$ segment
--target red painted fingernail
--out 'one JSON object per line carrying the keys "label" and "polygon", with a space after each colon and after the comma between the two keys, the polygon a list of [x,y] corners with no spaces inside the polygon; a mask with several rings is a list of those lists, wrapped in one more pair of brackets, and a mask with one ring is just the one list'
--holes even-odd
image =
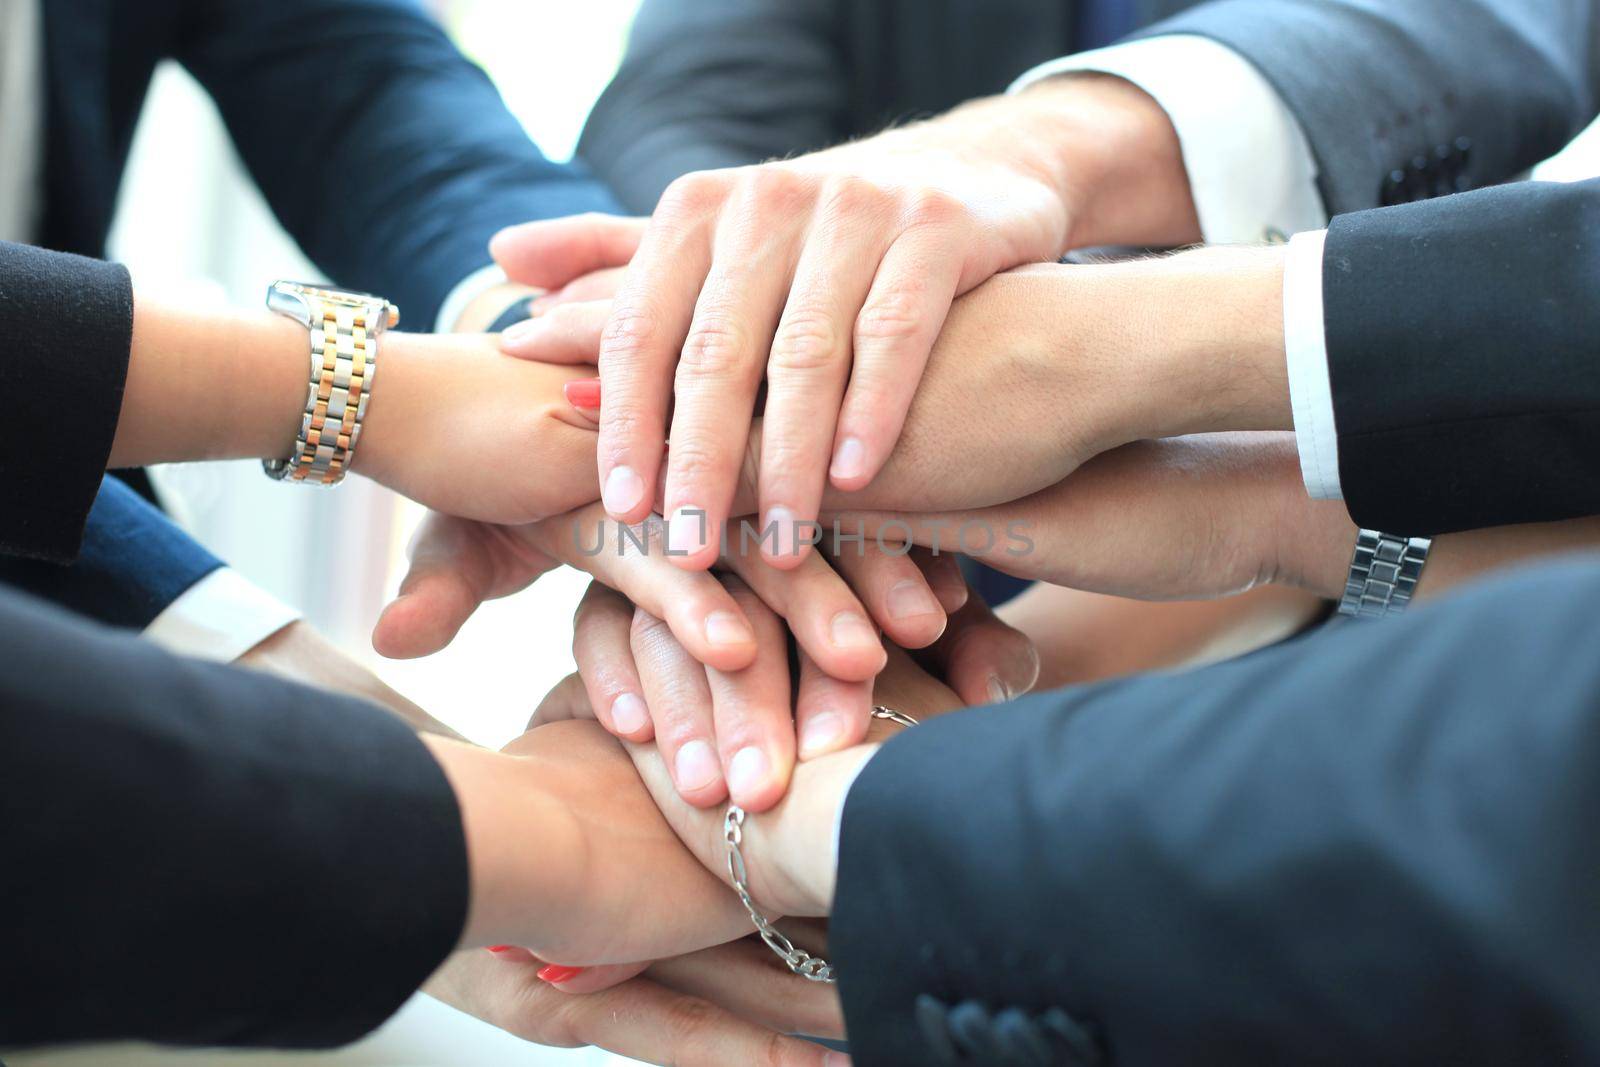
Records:
{"label": "red painted fingernail", "polygon": [[583,972],[584,968],[553,965],[548,965],[536,971],[537,977],[551,984],[559,984],[570,980]]}
{"label": "red painted fingernail", "polygon": [[486,946],[486,950],[492,953],[500,953],[510,951],[513,946],[505,945],[495,945],[491,946]]}
{"label": "red painted fingernail", "polygon": [[564,396],[572,406],[582,409],[598,409],[601,405],[601,382],[599,378],[569,381],[563,385]]}

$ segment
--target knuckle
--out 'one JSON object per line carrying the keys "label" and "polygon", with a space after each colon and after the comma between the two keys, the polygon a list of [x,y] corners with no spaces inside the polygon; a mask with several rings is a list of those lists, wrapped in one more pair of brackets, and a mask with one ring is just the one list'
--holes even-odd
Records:
{"label": "knuckle", "polygon": [[[711,441],[702,438],[698,432],[690,431],[677,433],[673,439],[669,459],[672,482],[668,489],[668,496],[674,498],[687,489],[690,502],[703,495],[695,490],[707,481],[720,475],[731,462],[725,462]],[[710,521],[708,516],[704,519],[690,516],[698,521]],[[699,506],[706,507],[705,501],[700,499]]]}
{"label": "knuckle", "polygon": [[947,227],[963,221],[967,218],[967,207],[960,198],[946,191],[937,189],[922,189],[910,195],[905,203],[904,216],[906,227],[914,228]]}
{"label": "knuckle", "polygon": [[728,171],[713,170],[690,172],[674,180],[663,193],[657,208],[657,214],[669,217],[682,217],[714,213],[727,198],[729,187]]}
{"label": "knuckle", "polygon": [[879,185],[858,176],[850,175],[832,178],[824,188],[822,194],[822,217],[838,223],[882,212],[888,204],[889,196]]}
{"label": "knuckle", "polygon": [[616,306],[602,329],[599,360],[602,367],[611,364],[621,364],[631,369],[647,357],[660,333],[660,319],[653,313],[643,308],[627,304]]}
{"label": "knuckle", "polygon": [[651,642],[659,640],[668,634],[666,623],[652,614],[641,609],[636,609],[630,624],[629,633],[630,642],[636,647],[641,647]]}
{"label": "knuckle", "polygon": [[820,309],[803,308],[782,319],[772,346],[769,371],[803,373],[836,367],[843,358],[843,339],[832,317]]}
{"label": "knuckle", "polygon": [[925,329],[924,291],[915,283],[900,283],[872,295],[858,317],[855,329],[856,341],[860,343],[904,342],[920,336]]}
{"label": "knuckle", "polygon": [[743,168],[738,179],[739,199],[746,207],[775,212],[786,215],[796,210],[814,195],[816,179],[781,164],[766,164]]}
{"label": "knuckle", "polygon": [[[720,1011],[709,1002],[696,997],[675,998],[666,1010],[663,1025],[669,1036],[669,1047],[675,1047],[680,1054],[690,1055],[693,1048],[701,1044],[716,1025]],[[692,1062],[692,1059],[681,1059],[677,1062]]]}
{"label": "knuckle", "polygon": [[710,309],[697,317],[683,346],[678,372],[680,382],[685,374],[716,378],[732,377],[742,368],[743,358],[749,349],[747,332],[734,314],[720,309]]}

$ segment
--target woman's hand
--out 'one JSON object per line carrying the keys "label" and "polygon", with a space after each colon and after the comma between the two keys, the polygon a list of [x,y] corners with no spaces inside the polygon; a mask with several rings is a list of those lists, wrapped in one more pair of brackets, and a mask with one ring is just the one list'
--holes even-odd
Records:
{"label": "woman's hand", "polygon": [[799,983],[759,944],[746,939],[624,970],[637,974],[623,979],[611,968],[597,968],[558,986],[538,977],[543,962],[525,953],[465,951],[453,955],[425,985],[425,991],[449,1004],[525,1040],[556,1047],[595,1046],[633,1060],[684,1067],[724,1067],[729,1064],[769,1064],[773,1067],[847,1067],[849,1058],[788,1034],[841,1037],[844,1025],[835,989],[815,983]]}

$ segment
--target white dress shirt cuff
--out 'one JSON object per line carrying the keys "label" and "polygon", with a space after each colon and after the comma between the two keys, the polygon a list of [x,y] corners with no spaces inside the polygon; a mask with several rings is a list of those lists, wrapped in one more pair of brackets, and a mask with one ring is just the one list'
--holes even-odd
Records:
{"label": "white dress shirt cuff", "polygon": [[1298,234],[1289,243],[1283,283],[1284,334],[1293,419],[1304,483],[1311,497],[1319,499],[1342,499],[1338,462],[1338,449],[1326,341],[1323,300],[1323,260],[1326,230]]}
{"label": "white dress shirt cuff", "polygon": [[146,628],[143,636],[172,653],[219,662],[230,662],[298,618],[300,614],[229,568],[222,567],[205,576],[168,605]]}
{"label": "white dress shirt cuff", "polygon": [[1124,78],[1151,96],[1166,111],[1178,136],[1202,232],[1206,243],[1254,243],[1285,240],[1294,233],[1326,226],[1325,210],[1316,186],[1317,170],[1308,141],[1293,113],[1257,69],[1236,52],[1206,37],[1177,34],[1149,38],[1053,60],[1028,71],[1010,87],[1015,92],[1047,77],[1074,72],[1099,72]]}
{"label": "white dress shirt cuff", "polygon": [[491,289],[508,281],[507,277],[498,265],[490,264],[466,276],[451,289],[443,302],[433,327],[434,333],[450,333],[455,331],[457,322],[468,306],[479,296]]}

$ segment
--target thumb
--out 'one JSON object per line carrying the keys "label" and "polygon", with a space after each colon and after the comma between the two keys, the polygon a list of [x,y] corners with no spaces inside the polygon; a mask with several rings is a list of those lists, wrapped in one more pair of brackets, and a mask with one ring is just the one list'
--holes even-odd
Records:
{"label": "thumb", "polygon": [[637,249],[648,219],[589,213],[555,219],[539,220],[512,226],[500,231],[489,242],[490,255],[512,281],[539,288],[555,290],[580,277],[602,269],[623,266],[629,262]]}

